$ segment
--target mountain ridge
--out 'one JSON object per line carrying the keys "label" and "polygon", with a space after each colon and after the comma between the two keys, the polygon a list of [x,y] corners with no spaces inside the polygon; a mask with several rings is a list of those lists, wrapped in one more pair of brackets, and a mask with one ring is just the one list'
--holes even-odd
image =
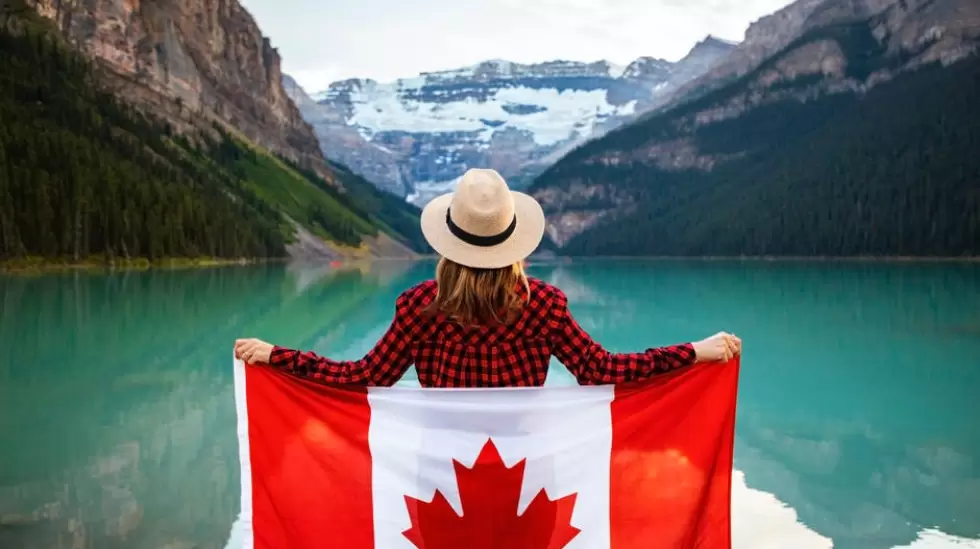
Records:
{"label": "mountain ridge", "polygon": [[308,93],[284,74],[285,88],[307,121],[313,125],[326,156],[337,159],[384,188],[422,205],[431,197],[452,188],[453,181],[470,166],[488,166],[499,170],[517,189],[546,166],[546,158],[619,125],[655,104],[661,95],[711,66],[733,48],[730,44],[710,36],[698,42],[684,58],[674,63],[651,57],[639,57],[623,67],[604,60],[585,62],[560,59],[524,64],[501,60],[489,60],[458,68],[430,71],[384,83],[372,79],[350,78],[339,80],[320,92]]}
{"label": "mountain ridge", "polygon": [[[669,65],[679,63],[702,47],[736,48],[741,42],[725,39],[709,34],[697,41],[687,53],[676,61],[672,62],[666,59],[647,55],[639,56],[624,64],[602,58],[590,60],[559,58],[528,62],[518,62],[503,58],[488,59],[462,66],[420,71],[413,77],[401,77],[385,79],[352,76],[338,79],[328,84],[327,89],[314,92],[305,92],[316,101],[324,99],[330,87],[351,82],[367,82],[384,85],[392,85],[404,80],[423,77],[445,77],[460,76],[509,66],[523,69],[552,66],[578,66],[598,68],[603,72],[615,77],[622,76],[635,65],[651,61]],[[302,87],[295,79],[287,74],[294,85]]]}
{"label": "mountain ridge", "polygon": [[[901,101],[913,101],[909,93],[930,79],[938,86],[968,86],[953,77],[967,78],[971,71],[963,66],[980,49],[980,7],[963,0],[898,1],[872,10],[859,1],[829,0],[816,7],[802,1],[821,21],[789,40],[786,47],[756,63],[738,77],[715,83],[710,89],[689,95],[626,126],[576,148],[540,175],[529,190],[547,209],[549,236],[567,253],[626,253],[621,240],[615,244],[607,239],[623,237],[645,226],[644,236],[666,239],[656,244],[637,241],[635,253],[709,253],[708,228],[717,224],[699,214],[678,210],[711,198],[734,192],[735,181],[745,183],[747,196],[733,195],[728,199],[744,206],[750,198],[780,208],[757,193],[784,197],[788,208],[806,211],[795,195],[781,196],[784,186],[811,180],[805,169],[811,165],[814,173],[853,154],[847,135],[864,135],[859,105],[877,114],[882,126],[925,151],[935,146],[912,128],[926,121],[902,110]],[[925,179],[931,170],[944,175],[945,192],[961,197],[965,182],[931,160],[907,154],[900,158]],[[673,234],[643,218],[642,207],[696,230],[700,238]],[[948,106],[930,105],[937,116],[956,116],[972,110],[952,88]],[[869,158],[845,161],[855,171],[884,160],[892,153],[873,147],[874,140],[867,145]],[[761,243],[741,243],[725,249],[711,249],[709,256],[764,252]],[[824,214],[844,219],[858,214],[824,196],[813,207],[833,209]],[[891,193],[928,193],[919,199],[941,200],[893,173],[892,179],[906,186]],[[975,129],[959,120],[944,139],[962,139]],[[751,223],[766,224],[750,215],[743,221],[728,218],[735,226],[755,231]],[[875,207],[898,208],[878,195],[867,197]],[[828,119],[840,125],[841,136],[834,145]],[[869,176],[869,188],[886,188],[879,176]],[[806,140],[823,153],[813,157],[805,155]],[[893,122],[883,123],[883,108],[895,109]],[[778,250],[780,254],[807,255],[789,245]],[[844,109],[857,119],[843,119],[832,108]],[[950,141],[950,150],[962,153],[963,142]],[[888,226],[890,233],[917,229]],[[883,98],[884,107],[864,97]],[[944,90],[930,90],[933,101]],[[799,166],[783,165],[791,156]],[[750,173],[759,183],[745,182]],[[724,205],[721,210],[729,213],[734,206]],[[851,186],[858,183],[838,174]],[[766,232],[758,238],[776,239]],[[864,190],[847,188],[860,196]],[[816,222],[824,232],[833,230]],[[955,66],[955,72],[941,72]]]}

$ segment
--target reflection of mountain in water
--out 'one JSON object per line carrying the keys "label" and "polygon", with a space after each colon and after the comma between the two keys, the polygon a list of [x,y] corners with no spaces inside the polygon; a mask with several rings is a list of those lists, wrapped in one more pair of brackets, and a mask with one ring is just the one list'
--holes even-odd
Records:
{"label": "reflection of mountain in water", "polygon": [[737,465],[745,471],[749,486],[776,494],[799,513],[800,518],[811,528],[833,539],[835,549],[884,549],[913,542],[923,527],[935,526],[944,532],[965,537],[976,537],[980,529],[976,511],[980,506],[980,476],[970,457],[934,442],[905,440],[901,433],[883,433],[866,426],[842,424],[837,430],[823,425],[781,425],[777,418],[761,419],[754,415],[742,420],[739,426],[739,440],[736,445]]}
{"label": "reflection of mountain in water", "polygon": [[[362,357],[391,321],[395,296],[410,285],[432,276],[432,263],[347,270],[270,266],[195,271],[0,278],[0,335],[0,547],[191,548],[222,547],[238,508],[238,473],[231,371],[231,342],[238,336],[252,336],[341,358]],[[970,360],[980,352],[975,337],[948,328],[973,322],[980,307],[980,266],[809,263],[591,261],[561,266],[534,265],[530,274],[558,283],[569,295],[574,315],[608,349],[621,351],[691,340],[725,328],[745,340],[735,459],[749,487],[769,492],[795,509],[801,521],[842,548],[878,549],[911,542],[927,526],[965,537],[980,537],[980,439],[976,426],[980,372]],[[559,364],[548,379],[561,379]]]}
{"label": "reflection of mountain in water", "polygon": [[603,308],[592,308],[572,302],[572,311],[590,325],[594,336],[609,347],[627,350],[702,337],[722,329],[736,332],[745,343],[737,425],[736,468],[745,472],[747,485],[773,494],[796,510],[802,523],[833,540],[835,549],[883,549],[913,542],[925,527],[968,538],[980,538],[980,463],[970,456],[980,455],[980,439],[975,423],[980,411],[974,388],[980,384],[980,371],[962,357],[976,356],[976,339],[949,328],[967,322],[980,303],[964,306],[963,299],[979,301],[980,269],[975,265],[853,263],[588,261],[565,268],[561,280],[582,292],[602,295]]}

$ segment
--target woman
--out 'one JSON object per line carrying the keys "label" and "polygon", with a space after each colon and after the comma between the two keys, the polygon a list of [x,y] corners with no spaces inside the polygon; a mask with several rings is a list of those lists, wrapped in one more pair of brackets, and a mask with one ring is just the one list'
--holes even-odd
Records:
{"label": "woman", "polygon": [[526,194],[511,191],[495,170],[471,169],[461,179],[455,192],[432,200],[421,213],[421,227],[426,240],[441,256],[435,278],[403,292],[396,301],[395,317],[381,340],[359,361],[337,361],[308,352],[280,347],[255,339],[236,340],[234,356],[250,364],[267,364],[296,376],[324,383],[387,386],[394,385],[414,362],[422,387],[466,387],[541,386],[545,381],[551,355],[557,356],[581,384],[606,384],[636,381],[700,362],[726,361],[741,352],[741,340],[723,332],[698,342],[650,349],[640,353],[610,353],[588,336],[569,312],[566,296],[558,288],[523,274],[523,260],[537,248],[544,234],[545,218],[539,203]]}

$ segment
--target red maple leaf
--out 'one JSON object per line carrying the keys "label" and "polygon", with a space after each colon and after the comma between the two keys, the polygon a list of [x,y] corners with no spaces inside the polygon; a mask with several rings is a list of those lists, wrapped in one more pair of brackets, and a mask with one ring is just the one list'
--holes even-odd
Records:
{"label": "red maple leaf", "polygon": [[522,515],[517,513],[523,479],[525,463],[523,459],[510,468],[506,467],[492,441],[488,439],[472,467],[468,468],[453,459],[463,514],[458,516],[443,494],[437,490],[431,502],[425,502],[405,495],[412,526],[402,534],[419,549],[562,549],[581,531],[570,524],[576,493],[552,501],[543,488],[537,493]]}

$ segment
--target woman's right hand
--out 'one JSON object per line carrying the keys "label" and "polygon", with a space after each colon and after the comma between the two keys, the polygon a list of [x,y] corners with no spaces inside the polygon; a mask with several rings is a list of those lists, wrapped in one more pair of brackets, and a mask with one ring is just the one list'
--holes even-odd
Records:
{"label": "woman's right hand", "polygon": [[253,338],[237,339],[234,348],[234,357],[248,364],[269,364],[270,356],[274,346],[271,344],[261,340]]}
{"label": "woman's right hand", "polygon": [[731,334],[724,332],[720,332],[714,335],[697,342],[693,343],[697,362],[726,362],[741,353],[741,340],[737,337]]}

